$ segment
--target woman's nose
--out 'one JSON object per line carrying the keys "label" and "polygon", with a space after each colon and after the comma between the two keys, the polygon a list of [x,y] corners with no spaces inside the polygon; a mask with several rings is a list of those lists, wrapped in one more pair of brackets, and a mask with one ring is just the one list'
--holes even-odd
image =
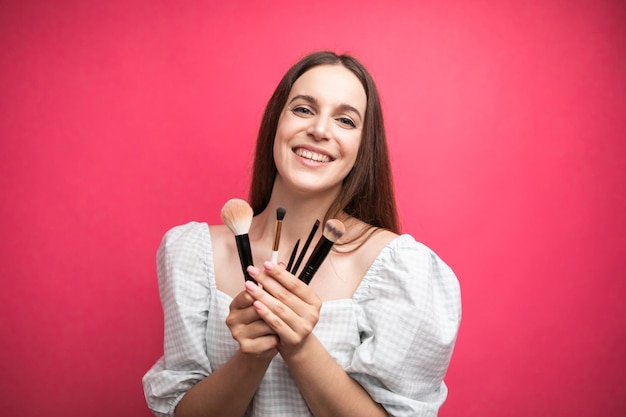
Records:
{"label": "woman's nose", "polygon": [[331,125],[330,127],[331,118],[319,115],[311,120],[311,125],[309,129],[309,133],[315,140],[319,141],[323,140],[327,140],[331,138]]}

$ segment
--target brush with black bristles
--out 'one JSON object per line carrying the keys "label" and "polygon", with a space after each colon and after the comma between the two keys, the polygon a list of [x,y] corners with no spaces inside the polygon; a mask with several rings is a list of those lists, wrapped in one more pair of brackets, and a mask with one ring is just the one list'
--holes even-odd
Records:
{"label": "brush with black bristles", "polygon": [[272,251],[271,258],[271,262],[276,263],[278,260],[278,252],[281,233],[282,224],[284,217],[286,213],[286,209],[282,207],[278,207],[276,211],[276,218],[275,231]]}
{"label": "brush with black bristles", "polygon": [[336,219],[331,219],[326,222],[322,237],[320,239],[316,245],[311,255],[298,278],[308,285],[337,240],[341,238],[345,232],[345,227],[343,223]]}
{"label": "brush with black bristles", "polygon": [[247,267],[253,264],[253,260],[248,233],[250,228],[253,216],[253,210],[246,201],[239,199],[230,199],[223,207],[221,213],[222,222],[232,231],[235,236],[240,261],[245,280],[256,281],[247,273]]}

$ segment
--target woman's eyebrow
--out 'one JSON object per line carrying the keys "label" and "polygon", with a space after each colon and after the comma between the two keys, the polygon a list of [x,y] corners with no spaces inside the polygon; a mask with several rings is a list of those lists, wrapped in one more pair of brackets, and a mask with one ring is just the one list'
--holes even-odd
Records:
{"label": "woman's eyebrow", "polygon": [[362,120],[362,117],[359,111],[354,107],[350,105],[346,104],[341,104],[340,107],[343,111],[349,112],[353,112],[354,113],[358,116],[359,120]]}
{"label": "woman's eyebrow", "polygon": [[290,104],[295,101],[300,99],[312,104],[317,104],[317,100],[313,97],[309,95],[304,95],[300,94],[295,96],[289,101],[289,105]]}
{"label": "woman's eyebrow", "polygon": [[[308,103],[317,105],[317,101],[313,96],[300,94],[293,97],[289,102],[289,104],[299,99],[308,102]],[[358,110],[354,107],[348,104],[341,104],[339,107],[342,111],[353,112],[362,120],[362,116]]]}

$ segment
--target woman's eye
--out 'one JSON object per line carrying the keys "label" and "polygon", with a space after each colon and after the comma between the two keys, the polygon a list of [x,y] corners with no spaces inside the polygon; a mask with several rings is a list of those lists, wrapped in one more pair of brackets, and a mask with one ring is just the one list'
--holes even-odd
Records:
{"label": "woman's eye", "polygon": [[345,117],[341,117],[337,119],[339,122],[343,124],[351,127],[355,129],[356,125],[352,119]]}
{"label": "woman's eye", "polygon": [[308,108],[306,107],[298,106],[294,108],[291,110],[295,113],[299,113],[308,115],[312,114],[311,110]]}

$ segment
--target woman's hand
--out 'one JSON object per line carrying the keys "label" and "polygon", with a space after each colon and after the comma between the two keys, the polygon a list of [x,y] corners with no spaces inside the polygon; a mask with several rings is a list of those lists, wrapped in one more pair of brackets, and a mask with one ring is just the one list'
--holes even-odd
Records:
{"label": "woman's hand", "polygon": [[277,353],[278,338],[271,328],[265,323],[257,313],[253,305],[254,300],[246,291],[242,291],[232,301],[230,305],[230,313],[226,319],[226,323],[230,330],[233,337],[239,343],[240,348],[230,359],[192,387],[185,393],[175,409],[176,416],[243,416],[257,391],[272,360]]}
{"label": "woman's hand", "polygon": [[278,349],[284,356],[296,353],[310,335],[319,318],[322,302],[318,295],[308,286],[293,275],[286,271],[283,265],[265,262],[263,271],[251,266],[247,270],[260,285],[256,285],[250,281],[246,282],[246,290],[249,296],[254,300],[252,305],[256,313],[272,330],[279,337]]}
{"label": "woman's hand", "polygon": [[322,303],[320,298],[313,289],[285,270],[283,265],[265,262],[263,272],[254,267],[248,267],[248,272],[260,285],[249,281],[245,283],[246,290],[253,300],[252,305],[256,312],[278,337],[278,349],[306,402],[315,416],[388,416],[383,407],[375,402],[364,389],[343,370],[312,332],[318,321]]}
{"label": "woman's hand", "polygon": [[241,291],[232,301],[230,305],[230,313],[226,319],[226,323],[229,328],[234,339],[239,343],[241,352],[260,358],[270,359],[277,354],[277,350],[278,338],[276,334],[260,316],[253,305],[254,299],[247,291]]}

